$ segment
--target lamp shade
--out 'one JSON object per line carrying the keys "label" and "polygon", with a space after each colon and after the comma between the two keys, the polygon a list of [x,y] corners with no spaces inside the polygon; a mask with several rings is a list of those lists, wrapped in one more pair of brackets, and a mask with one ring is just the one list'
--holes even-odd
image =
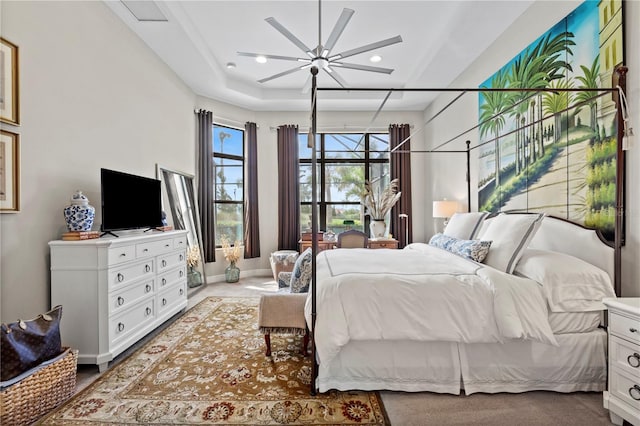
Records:
{"label": "lamp shade", "polygon": [[450,218],[453,214],[457,212],[459,208],[459,203],[456,201],[450,201],[444,200],[440,201],[433,201],[433,218]]}

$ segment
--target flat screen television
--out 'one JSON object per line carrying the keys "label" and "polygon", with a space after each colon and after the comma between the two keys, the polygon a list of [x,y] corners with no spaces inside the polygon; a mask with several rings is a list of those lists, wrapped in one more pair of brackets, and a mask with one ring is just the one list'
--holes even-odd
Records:
{"label": "flat screen television", "polygon": [[102,219],[101,230],[105,232],[119,230],[162,227],[161,184],[159,180],[102,168],[101,173],[101,199]]}

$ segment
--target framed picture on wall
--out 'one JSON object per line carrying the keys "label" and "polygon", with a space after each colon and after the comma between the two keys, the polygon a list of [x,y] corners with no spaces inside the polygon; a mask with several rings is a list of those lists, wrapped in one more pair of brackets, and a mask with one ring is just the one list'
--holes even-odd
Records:
{"label": "framed picture on wall", "polygon": [[10,124],[19,125],[19,90],[18,47],[5,39],[0,37],[0,121]]}
{"label": "framed picture on wall", "polygon": [[19,168],[20,164],[19,149],[19,135],[15,133],[3,130],[0,130],[0,213],[19,212],[19,197],[20,177]]}

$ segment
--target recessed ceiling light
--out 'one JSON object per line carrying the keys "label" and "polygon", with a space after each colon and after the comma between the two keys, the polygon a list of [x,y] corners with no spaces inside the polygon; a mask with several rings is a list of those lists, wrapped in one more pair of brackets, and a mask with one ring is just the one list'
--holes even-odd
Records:
{"label": "recessed ceiling light", "polygon": [[232,69],[236,68],[236,64],[233,62],[229,62],[226,64],[226,68],[231,69]]}
{"label": "recessed ceiling light", "polygon": [[267,62],[267,58],[263,56],[258,56],[255,58],[256,62],[261,63],[265,63]]}
{"label": "recessed ceiling light", "polygon": [[382,59],[383,58],[379,55],[374,55],[370,57],[370,61],[374,63],[380,62]]}

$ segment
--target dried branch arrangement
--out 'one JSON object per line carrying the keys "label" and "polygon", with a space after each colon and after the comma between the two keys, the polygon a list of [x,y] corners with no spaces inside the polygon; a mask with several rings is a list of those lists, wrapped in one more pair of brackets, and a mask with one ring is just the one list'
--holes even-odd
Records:
{"label": "dried branch arrangement", "polygon": [[221,235],[221,244],[223,252],[225,258],[228,262],[233,263],[237,262],[242,254],[242,245],[241,241],[237,240],[235,241],[234,246],[231,246],[228,237],[225,235]]}
{"label": "dried branch arrangement", "polygon": [[365,214],[370,215],[373,220],[383,220],[388,211],[392,208],[399,199],[401,195],[401,192],[397,192],[398,186],[398,179],[393,179],[385,189],[381,190],[379,186],[375,189],[370,181],[365,181],[365,190],[362,199],[362,203],[366,208]]}

